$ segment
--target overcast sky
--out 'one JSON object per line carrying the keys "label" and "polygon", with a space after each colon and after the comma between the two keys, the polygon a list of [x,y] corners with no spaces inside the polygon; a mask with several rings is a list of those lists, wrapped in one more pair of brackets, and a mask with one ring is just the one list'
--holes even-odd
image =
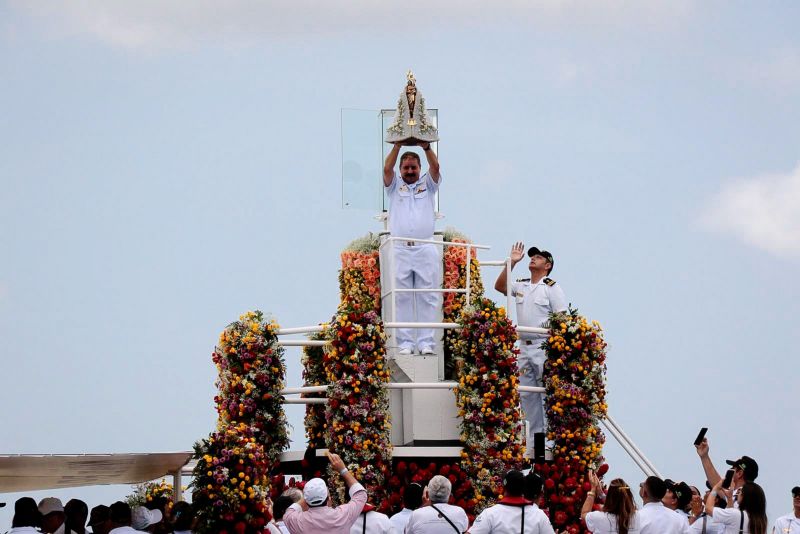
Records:
{"label": "overcast sky", "polygon": [[[665,476],[701,485],[704,478],[691,442],[700,426],[708,426],[712,456],[721,470],[725,459],[748,453],[759,461],[771,519],[791,510],[789,488],[800,483],[796,450],[800,429],[796,423],[800,244],[800,7],[793,2],[653,1],[512,1],[490,10],[484,2],[442,1],[396,4],[355,1],[323,4],[307,1],[0,1],[0,186],[0,337],[3,341],[0,395],[3,411],[0,453],[136,452],[186,450],[212,430],[215,370],[209,358],[220,330],[249,308],[272,312],[283,327],[325,322],[336,309],[338,253],[352,238],[380,229],[372,210],[341,210],[341,108],[392,108],[411,67],[428,104],[439,109],[443,221],[493,249],[482,257],[501,260],[516,239],[553,251],[558,279],[572,304],[607,328],[609,411]],[[612,473],[635,483],[643,477],[618,446],[606,448]],[[128,487],[36,493],[82,496],[93,506],[126,495]],[[300,385],[299,349],[287,349],[289,385]],[[302,407],[292,407],[293,435],[302,439]],[[0,529],[11,523],[9,508],[0,511]],[[483,279],[489,288],[497,271],[486,270]]]}

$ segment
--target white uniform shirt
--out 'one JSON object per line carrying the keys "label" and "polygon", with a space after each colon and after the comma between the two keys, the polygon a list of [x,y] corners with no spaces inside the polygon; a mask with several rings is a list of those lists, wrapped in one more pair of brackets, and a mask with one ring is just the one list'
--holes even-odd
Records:
{"label": "white uniform shirt", "polygon": [[395,531],[387,515],[372,510],[363,514],[363,512],[357,517],[350,530],[350,534],[395,534]]}
{"label": "white uniform shirt", "polygon": [[660,502],[654,502],[650,503],[646,503],[638,513],[640,534],[688,534],[689,532],[687,521],[672,510],[666,507]]}
{"label": "white uniform shirt", "polygon": [[[593,511],[588,513],[585,520],[587,528],[594,534],[615,534],[619,532],[617,524],[618,524],[617,515],[599,511]],[[639,521],[638,512],[635,512],[629,524],[628,534],[639,534]]]}
{"label": "white uniform shirt", "polygon": [[705,520],[705,534],[723,534],[725,531],[725,526],[716,522],[712,516],[708,516],[703,513],[690,526],[690,532],[693,534],[703,534],[703,524]]}
{"label": "white uniform shirt", "polygon": [[410,518],[413,511],[404,507],[400,512],[390,517],[390,521],[395,530],[397,534],[403,534],[406,526]]}
{"label": "white uniform shirt", "polygon": [[738,534],[741,521],[744,517],[742,530],[745,533],[749,532],[749,521],[746,513],[734,508],[726,508],[724,509],[715,507],[713,513],[713,517],[716,523],[720,525],[724,525],[724,532],[727,534]]}
{"label": "white uniform shirt", "polygon": [[[439,512],[431,506],[426,506],[414,510],[408,523],[405,530],[405,534],[454,534],[455,530]],[[435,506],[462,532],[466,532],[469,525],[468,518],[466,512],[460,507],[443,503],[435,503]]]}
{"label": "white uniform shirt", "polygon": [[[546,277],[535,283],[528,281],[517,281],[512,284],[511,290],[516,302],[517,312],[517,325],[533,327],[542,327],[546,323],[551,312],[557,312],[566,311],[568,307],[567,299],[560,285],[556,283],[551,286],[545,282]],[[522,339],[542,338],[541,334],[520,333]]]}
{"label": "white uniform shirt", "polygon": [[793,513],[781,517],[776,520],[774,527],[774,534],[800,534],[800,518],[796,517]]}
{"label": "white uniform shirt", "polygon": [[385,188],[389,201],[389,229],[392,236],[426,239],[432,238],[434,232],[435,214],[435,195],[441,182],[441,175],[438,183],[434,182],[428,173],[424,173],[414,184],[406,184],[403,179],[395,174],[391,184]]}
{"label": "white uniform shirt", "polygon": [[[477,516],[469,531],[470,534],[521,534],[522,514],[523,507],[497,504],[486,509]],[[524,509],[525,517],[524,528],[524,534],[554,534],[554,531],[545,513],[535,505],[526,505]]]}

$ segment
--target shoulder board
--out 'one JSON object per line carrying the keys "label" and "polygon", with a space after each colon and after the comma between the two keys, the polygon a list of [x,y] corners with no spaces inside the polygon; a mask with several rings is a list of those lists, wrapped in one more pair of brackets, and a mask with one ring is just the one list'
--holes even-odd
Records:
{"label": "shoulder board", "polygon": [[530,278],[523,278],[525,279],[519,278],[521,279],[517,279],[516,282],[529,282],[530,280]]}
{"label": "shoulder board", "polygon": [[547,285],[552,287],[553,286],[556,284],[556,281],[549,278],[544,278],[543,282]]}

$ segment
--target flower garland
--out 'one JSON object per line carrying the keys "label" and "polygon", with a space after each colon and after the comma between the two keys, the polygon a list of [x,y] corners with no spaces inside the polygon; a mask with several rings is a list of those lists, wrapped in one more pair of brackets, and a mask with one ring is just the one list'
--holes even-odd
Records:
{"label": "flower garland", "polygon": [[[387,508],[385,480],[390,467],[392,446],[390,437],[389,398],[386,386],[390,376],[385,357],[385,336],[379,315],[373,310],[363,312],[363,307],[358,307],[345,295],[341,306],[331,323],[332,341],[325,354],[324,363],[329,386],[325,417],[327,426],[326,443],[328,448],[340,454],[344,462],[354,475],[367,489],[372,499],[382,504],[382,509]],[[338,476],[330,476],[335,482],[340,501],[344,500],[344,486]]]}
{"label": "flower garland", "polygon": [[[324,365],[324,348],[319,346],[305,346],[303,350],[301,361],[303,366],[302,374],[305,386],[319,386],[327,384],[327,378]],[[326,447],[325,438],[325,405],[319,404],[306,404],[304,424],[308,441],[308,448],[321,449]],[[310,340],[326,340],[328,335],[324,331],[310,336]],[[325,398],[325,393],[313,393],[302,395],[307,398]]]}
{"label": "flower garland", "polygon": [[[465,247],[449,245],[444,247],[443,260],[443,287],[449,289],[461,289],[466,288],[467,256]],[[459,293],[444,293],[443,300],[443,322],[456,322],[462,310],[466,305],[466,295]],[[470,305],[476,304],[484,296],[484,290],[480,273],[480,268],[476,250],[472,249],[470,256],[470,294],[471,300]],[[458,337],[458,332],[454,330],[445,330],[443,342],[445,365],[445,376],[449,379],[455,379],[455,347]],[[469,243],[469,239],[451,227],[444,231],[443,239],[448,242]]]}
{"label": "flower garland", "polygon": [[217,431],[195,444],[195,459],[193,500],[198,510],[198,533],[241,534],[261,532],[270,517],[265,503],[270,491],[269,472],[278,465],[281,452],[288,447],[287,425],[280,392],[284,386],[285,367],[282,348],[277,343],[278,323],[266,320],[260,311],[246,313],[223,330],[212,358],[220,374],[216,383],[220,392],[215,398],[218,417]]}
{"label": "flower garland", "polygon": [[571,307],[568,312],[552,314],[550,318],[550,336],[544,345],[547,357],[544,367],[545,402],[548,420],[547,438],[553,442],[554,463],[538,464],[535,468],[545,477],[545,498],[549,505],[551,520],[556,530],[576,534],[586,530],[581,526],[580,508],[590,487],[586,475],[587,469],[599,469],[603,461],[602,448],[605,438],[599,427],[599,420],[608,413],[605,398],[606,345],[599,322],[590,322]]}
{"label": "flower garland", "polygon": [[478,306],[465,308],[459,318],[460,328],[455,346],[459,378],[455,393],[461,422],[463,448],[461,466],[471,479],[475,492],[475,514],[490,506],[496,497],[502,493],[502,478],[507,470],[521,467],[524,451],[521,442],[522,427],[519,406],[517,357],[518,351],[514,345],[517,338],[516,330],[503,308],[484,298]]}
{"label": "flower garland", "polygon": [[339,283],[342,300],[349,300],[356,309],[381,311],[381,296],[379,254],[379,239],[377,235],[369,234],[354,241],[341,253],[342,268],[339,273]]}

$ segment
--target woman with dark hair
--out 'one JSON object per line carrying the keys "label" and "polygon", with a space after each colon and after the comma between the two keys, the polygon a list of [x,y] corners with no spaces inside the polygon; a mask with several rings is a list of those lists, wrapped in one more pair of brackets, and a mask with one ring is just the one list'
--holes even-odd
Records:
{"label": "woman with dark hair", "polygon": [[581,517],[586,523],[587,529],[596,534],[634,534],[639,532],[639,528],[636,508],[630,488],[624,480],[619,478],[612,480],[609,485],[602,511],[592,511],[595,499],[603,491],[602,484],[594,472],[590,470],[588,474],[591,489],[587,494],[586,499],[581,510]]}
{"label": "woman with dark hair", "polygon": [[172,509],[172,526],[174,534],[192,534],[192,530],[195,526],[196,520],[196,514],[191,504],[184,501],[176,502]]}
{"label": "woman with dark hair", "polygon": [[729,507],[724,509],[715,507],[715,500],[718,494],[724,495],[729,503],[733,502],[732,489],[722,489],[723,480],[721,478],[713,488],[706,501],[705,509],[707,514],[712,517],[716,523],[724,525],[726,534],[737,534],[741,533],[756,534],[766,534],[768,526],[768,520],[766,514],[766,499],[762,488],[756,483],[748,481],[744,483],[738,497],[739,508]]}

